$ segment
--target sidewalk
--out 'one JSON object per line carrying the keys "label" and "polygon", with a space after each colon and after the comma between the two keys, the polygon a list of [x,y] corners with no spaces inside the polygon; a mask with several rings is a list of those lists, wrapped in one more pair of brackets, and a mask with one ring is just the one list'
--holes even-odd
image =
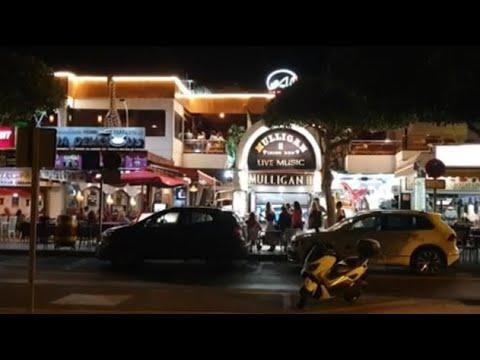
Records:
{"label": "sidewalk", "polygon": [[[163,288],[134,288],[122,286],[91,286],[56,284],[37,284],[35,314],[101,314],[139,314],[143,313],[174,314],[198,314],[202,313],[219,314],[456,314],[480,314],[480,306],[457,300],[418,298],[391,296],[378,296],[366,294],[354,304],[349,304],[339,298],[326,301],[309,300],[304,310],[298,310],[294,307],[298,299],[296,292],[271,291],[249,291],[193,286],[167,286]],[[0,299],[0,313],[27,313],[28,288],[26,284],[0,284],[1,293],[9,295]]]}
{"label": "sidewalk", "polygon": [[[64,247],[56,249],[52,243],[47,245],[41,244],[37,244],[37,255],[44,256],[53,256],[60,255],[84,257],[93,257],[95,254],[95,245],[87,244],[83,243],[79,246],[78,242],[75,249],[68,247]],[[248,258],[252,260],[265,261],[286,261],[287,259],[286,254],[277,247],[274,252],[269,252],[267,246],[264,246],[262,250],[258,251],[255,249],[249,254]],[[0,242],[0,255],[28,255],[29,249],[29,244],[25,242]]]}

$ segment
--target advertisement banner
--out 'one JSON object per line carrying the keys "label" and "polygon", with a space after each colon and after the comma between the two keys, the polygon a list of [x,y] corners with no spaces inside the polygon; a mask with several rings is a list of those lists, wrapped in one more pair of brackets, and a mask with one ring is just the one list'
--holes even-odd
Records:
{"label": "advertisement banner", "polygon": [[12,187],[19,186],[31,186],[31,168],[0,168],[0,186],[6,186],[4,187],[14,186]]}
{"label": "advertisement banner", "polygon": [[89,127],[56,127],[57,133],[57,149],[72,149],[76,148],[87,149],[99,148],[108,149],[145,149],[145,129],[139,127],[117,128]]}

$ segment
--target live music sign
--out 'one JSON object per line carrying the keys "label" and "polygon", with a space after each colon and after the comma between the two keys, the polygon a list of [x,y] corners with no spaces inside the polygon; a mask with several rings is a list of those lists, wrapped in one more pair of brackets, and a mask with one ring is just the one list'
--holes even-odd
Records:
{"label": "live music sign", "polygon": [[250,171],[273,170],[303,170],[311,171],[315,170],[315,156],[312,146],[306,138],[301,134],[291,129],[275,128],[264,133],[255,140],[249,152],[248,159],[248,167]]}
{"label": "live music sign", "polygon": [[14,128],[8,127],[0,127],[0,149],[11,149],[15,148],[15,132]]}

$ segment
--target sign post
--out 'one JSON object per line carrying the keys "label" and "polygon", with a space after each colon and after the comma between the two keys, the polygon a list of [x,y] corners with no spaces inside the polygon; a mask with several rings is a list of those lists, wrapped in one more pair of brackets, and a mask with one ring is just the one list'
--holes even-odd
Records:
{"label": "sign post", "polygon": [[[443,162],[437,159],[430,159],[425,166],[425,169],[428,175],[436,180],[437,178],[442,176],[445,174],[446,168]],[[436,212],[437,204],[437,186],[434,186],[433,189],[433,211]]]}
{"label": "sign post", "polygon": [[28,279],[30,290],[30,308],[29,306],[30,313],[34,313],[35,301],[35,284],[36,252],[37,227],[38,209],[39,183],[40,163],[39,165],[40,142],[40,128],[33,128],[32,151],[32,169],[31,192],[30,226],[29,259]]}

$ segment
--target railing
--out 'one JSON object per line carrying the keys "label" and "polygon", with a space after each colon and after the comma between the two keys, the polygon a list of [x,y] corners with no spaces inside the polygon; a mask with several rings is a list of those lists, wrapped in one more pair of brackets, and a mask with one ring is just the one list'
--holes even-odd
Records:
{"label": "railing", "polygon": [[226,154],[225,147],[226,143],[225,140],[214,140],[192,139],[184,139],[184,153],[192,153],[215,154]]}
{"label": "railing", "polygon": [[350,145],[349,154],[354,155],[394,155],[400,150],[402,145],[401,141],[395,140],[353,140]]}

